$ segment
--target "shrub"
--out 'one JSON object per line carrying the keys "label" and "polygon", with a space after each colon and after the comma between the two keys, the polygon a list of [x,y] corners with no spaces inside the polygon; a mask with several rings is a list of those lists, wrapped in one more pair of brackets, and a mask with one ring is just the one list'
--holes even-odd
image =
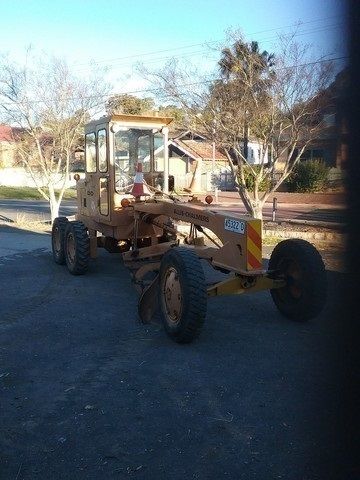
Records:
{"label": "shrub", "polygon": [[327,186],[330,167],[326,166],[324,161],[320,159],[313,159],[311,160],[303,161],[298,163],[289,177],[287,183],[289,190],[294,192],[309,193],[323,190]]}
{"label": "shrub", "polygon": [[[251,192],[254,192],[255,178],[249,167],[245,165],[244,168],[245,185],[247,190]],[[266,191],[270,188],[270,184],[271,182],[269,178],[264,178],[260,183],[259,187],[259,191]],[[261,166],[257,165],[252,166],[252,168],[255,172],[257,174],[259,173]],[[238,180],[239,180],[240,183],[240,177]]]}

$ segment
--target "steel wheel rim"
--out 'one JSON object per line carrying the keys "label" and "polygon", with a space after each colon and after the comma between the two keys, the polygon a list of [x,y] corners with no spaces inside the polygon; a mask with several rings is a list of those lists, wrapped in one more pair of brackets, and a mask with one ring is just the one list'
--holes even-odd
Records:
{"label": "steel wheel rim", "polygon": [[69,233],[67,237],[67,256],[70,263],[74,263],[75,259],[75,242],[74,235],[71,233]]}
{"label": "steel wheel rim", "polygon": [[177,270],[173,267],[169,267],[166,271],[164,277],[162,293],[163,294],[164,304],[165,309],[167,318],[170,324],[174,325],[178,325],[181,319],[182,309],[182,299],[181,286]]}

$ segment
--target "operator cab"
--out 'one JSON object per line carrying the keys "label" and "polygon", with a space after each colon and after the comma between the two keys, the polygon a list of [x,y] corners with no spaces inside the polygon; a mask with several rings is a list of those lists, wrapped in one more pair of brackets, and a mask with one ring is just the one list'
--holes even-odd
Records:
{"label": "operator cab", "polygon": [[124,196],[130,196],[138,162],[142,163],[142,171],[145,182],[154,189],[168,192],[168,125],[173,119],[168,117],[123,115],[113,115],[92,121],[85,126],[85,157],[86,169],[85,180],[78,183],[79,195],[79,205],[81,213],[88,216],[99,216],[100,220],[110,221],[111,213],[115,209],[119,207],[121,200]]}
{"label": "operator cab", "polygon": [[115,191],[120,194],[125,194],[133,183],[137,164],[141,162],[145,181],[150,185],[158,189],[162,190],[164,186],[164,179],[163,175],[164,169],[164,138],[162,133],[156,128],[121,127],[116,125],[114,134],[114,159]]}

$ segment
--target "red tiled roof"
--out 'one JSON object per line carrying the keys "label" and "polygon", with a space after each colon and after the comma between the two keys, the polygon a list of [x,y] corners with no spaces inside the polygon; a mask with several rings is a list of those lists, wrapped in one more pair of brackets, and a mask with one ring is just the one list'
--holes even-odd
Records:
{"label": "red tiled roof", "polygon": [[[213,155],[213,147],[211,142],[198,141],[194,140],[187,140],[175,139],[171,141],[181,149],[191,154],[195,158],[212,159]],[[226,161],[227,157],[219,151],[220,150],[215,149],[215,160],[221,160]]]}
{"label": "red tiled roof", "polygon": [[20,134],[24,131],[22,128],[16,127],[12,127],[8,125],[1,125],[0,123],[0,141],[13,142],[17,141],[16,140],[16,134]]}
{"label": "red tiled roof", "polygon": [[0,125],[0,141],[2,141],[13,142],[14,140],[13,136],[12,127],[5,125]]}

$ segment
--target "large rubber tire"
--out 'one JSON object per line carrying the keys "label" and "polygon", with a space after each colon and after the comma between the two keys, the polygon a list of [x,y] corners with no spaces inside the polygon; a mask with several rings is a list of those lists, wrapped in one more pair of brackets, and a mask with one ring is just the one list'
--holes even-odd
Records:
{"label": "large rubber tire", "polygon": [[205,319],[207,307],[207,293],[204,272],[199,259],[193,251],[185,247],[177,247],[169,250],[163,257],[161,261],[159,276],[159,302],[161,315],[165,330],[170,337],[175,341],[179,343],[189,343],[199,336],[202,327]]}
{"label": "large rubber tire", "polygon": [[64,265],[66,261],[65,260],[64,241],[65,235],[65,230],[68,220],[66,217],[56,217],[53,222],[52,229],[52,250],[53,258],[56,263],[60,265]]}
{"label": "large rubber tire", "polygon": [[269,270],[274,270],[285,276],[286,282],[286,286],[276,289],[270,289],[271,295],[276,306],[283,315],[295,321],[304,322],[317,316],[322,310],[325,304],[327,295],[327,283],[325,267],[321,255],[313,245],[306,241],[301,239],[291,239],[280,242],[275,248],[270,258],[269,265]]}
{"label": "large rubber tire", "polygon": [[84,224],[79,221],[72,221],[67,224],[65,231],[65,238],[64,247],[66,264],[70,273],[74,275],[80,275],[85,273],[88,267],[90,255],[90,243],[87,230]]}

